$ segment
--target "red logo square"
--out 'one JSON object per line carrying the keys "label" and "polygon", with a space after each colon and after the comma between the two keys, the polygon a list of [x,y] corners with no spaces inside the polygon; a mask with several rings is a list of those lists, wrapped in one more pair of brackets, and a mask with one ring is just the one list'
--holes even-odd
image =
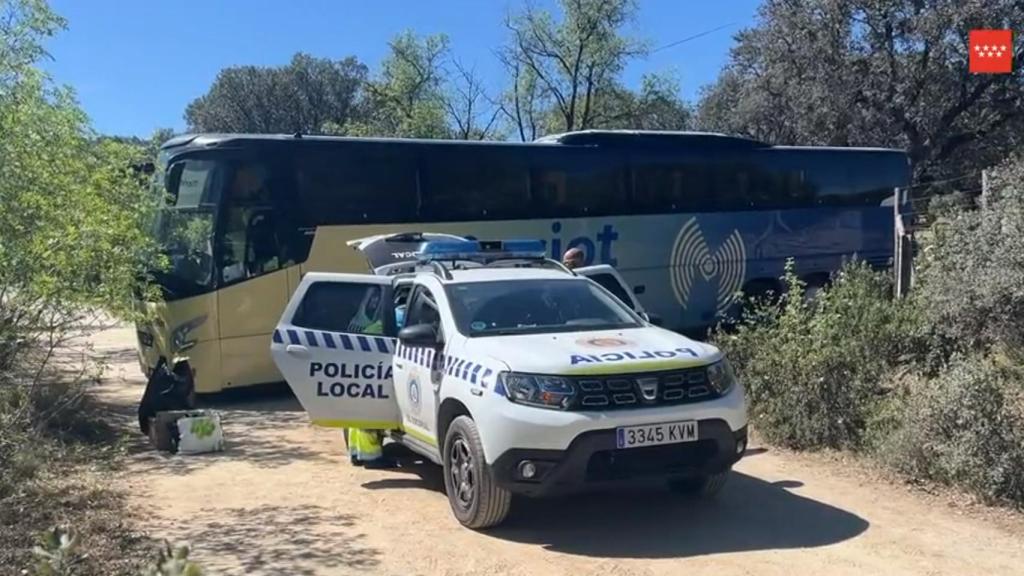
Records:
{"label": "red logo square", "polygon": [[990,73],[999,74],[1012,72],[1013,55],[1012,30],[971,30],[969,34],[969,73]]}

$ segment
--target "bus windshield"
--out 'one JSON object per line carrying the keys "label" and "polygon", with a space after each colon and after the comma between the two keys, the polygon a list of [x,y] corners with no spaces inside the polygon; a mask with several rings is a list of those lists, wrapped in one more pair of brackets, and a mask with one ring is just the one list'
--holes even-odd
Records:
{"label": "bus windshield", "polygon": [[524,280],[476,282],[452,285],[448,288],[454,318],[460,332],[470,337],[515,334],[532,334],[573,331],[618,329],[637,327],[641,325],[638,319],[620,303],[606,294],[590,282],[576,279]]}
{"label": "bus windshield", "polygon": [[200,207],[178,208],[166,208],[158,213],[155,232],[157,240],[169,262],[168,269],[157,275],[157,280],[170,296],[180,297],[202,293],[212,286],[213,274],[212,235],[216,212],[210,207]]}
{"label": "bus windshield", "polygon": [[[209,160],[189,160],[184,163],[177,181],[170,185],[168,204],[157,213],[153,234],[170,264],[167,269],[155,275],[168,297],[179,298],[199,294],[209,290],[214,285],[213,235],[217,202],[214,178],[216,163]],[[158,180],[155,187],[160,193],[164,192],[164,168],[156,170]],[[161,164],[165,164],[167,159],[161,158]]]}

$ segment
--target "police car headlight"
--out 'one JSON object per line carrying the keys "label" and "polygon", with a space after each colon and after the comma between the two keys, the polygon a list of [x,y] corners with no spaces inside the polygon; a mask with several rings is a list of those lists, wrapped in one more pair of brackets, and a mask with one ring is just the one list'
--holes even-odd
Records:
{"label": "police car headlight", "polygon": [[736,382],[735,374],[727,359],[723,359],[707,367],[707,380],[712,389],[720,395],[724,395],[730,391]]}
{"label": "police car headlight", "polygon": [[571,406],[576,394],[575,388],[569,379],[557,376],[535,375],[512,373],[503,373],[499,375],[499,380],[506,392],[507,397],[512,401],[520,404],[539,407],[565,410]]}

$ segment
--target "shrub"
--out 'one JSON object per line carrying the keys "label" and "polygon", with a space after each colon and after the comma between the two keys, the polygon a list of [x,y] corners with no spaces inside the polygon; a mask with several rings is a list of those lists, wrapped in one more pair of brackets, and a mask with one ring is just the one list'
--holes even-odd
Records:
{"label": "shrub", "polygon": [[955,360],[939,377],[910,376],[902,382],[886,408],[872,427],[877,451],[883,462],[915,479],[927,479],[962,487],[991,500],[1009,500],[1024,505],[1024,371],[1019,367],[1000,366],[993,359],[978,355]]}
{"label": "shrub", "polygon": [[833,283],[810,302],[804,298],[804,287],[788,265],[783,281],[786,289],[777,302],[763,301],[756,304],[732,330],[718,330],[714,338],[731,360],[748,391],[752,423],[770,441],[794,448],[857,448],[861,446],[864,430],[883,393],[882,377],[913,344],[904,336],[914,319],[912,310],[901,302],[891,300],[891,283],[885,275],[874,272],[864,263],[854,262],[846,265],[834,276]]}
{"label": "shrub", "polygon": [[1024,159],[1005,164],[992,172],[989,195],[979,209],[967,211],[951,209],[941,210],[918,259],[913,297],[922,314],[931,343],[932,366],[939,365],[956,353],[986,352],[995,349],[1024,361],[1024,263]]}

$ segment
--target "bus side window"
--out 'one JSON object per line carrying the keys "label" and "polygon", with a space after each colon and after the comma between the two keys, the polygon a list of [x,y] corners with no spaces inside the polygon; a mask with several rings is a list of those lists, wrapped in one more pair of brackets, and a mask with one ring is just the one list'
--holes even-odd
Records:
{"label": "bus side window", "polygon": [[426,221],[500,220],[530,217],[529,181],[524,155],[508,150],[492,147],[470,146],[444,146],[422,151],[420,159],[420,180],[425,199],[424,215]]}
{"label": "bus side window", "polygon": [[531,159],[531,193],[542,217],[576,217],[599,216],[628,213],[629,208],[629,189],[627,163],[620,153],[597,150],[551,149],[538,149],[533,152]]}
{"label": "bus side window", "polygon": [[269,273],[288,265],[289,260],[283,248],[285,243],[279,226],[271,189],[272,181],[268,167],[255,162],[237,164],[226,191],[225,213],[223,217],[223,230],[220,236],[220,266],[223,282],[228,283]]}

